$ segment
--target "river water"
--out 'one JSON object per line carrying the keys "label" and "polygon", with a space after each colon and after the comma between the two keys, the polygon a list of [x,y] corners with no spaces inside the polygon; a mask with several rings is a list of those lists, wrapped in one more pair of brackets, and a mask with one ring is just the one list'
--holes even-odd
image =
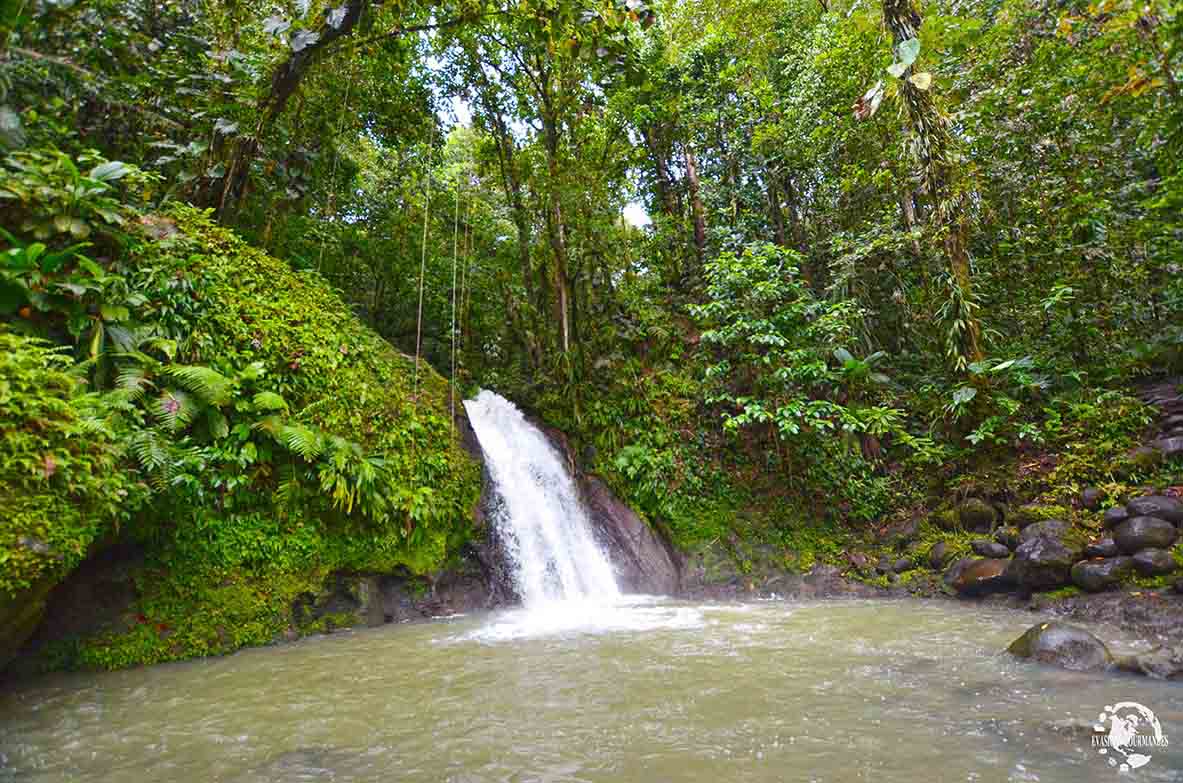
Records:
{"label": "river water", "polygon": [[[711,604],[632,598],[614,606],[572,603],[344,633],[225,657],[111,673],[52,676],[0,694],[0,781],[231,781],[246,783],[309,781],[707,781],[1159,781],[1183,779],[1183,686],[1128,676],[1075,674],[1018,661],[999,651],[1037,619],[1035,615],[945,602],[883,601]],[[1103,708],[1118,701],[1136,701],[1155,711],[1172,746],[1154,749],[1145,768],[1120,775],[1091,744],[1091,728]]]}

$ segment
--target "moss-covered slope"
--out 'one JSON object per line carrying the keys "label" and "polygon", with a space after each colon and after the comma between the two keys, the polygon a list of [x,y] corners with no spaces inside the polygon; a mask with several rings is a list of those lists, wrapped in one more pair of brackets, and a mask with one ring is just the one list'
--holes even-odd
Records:
{"label": "moss-covered slope", "polygon": [[[324,281],[254,249],[195,210],[181,209],[150,223],[153,237],[130,249],[127,277],[136,305],[129,318],[148,336],[126,362],[116,354],[103,414],[126,451],[97,472],[119,476],[147,498],[140,508],[81,505],[68,488],[37,478],[34,466],[18,465],[38,487],[15,487],[26,506],[43,497],[31,528],[55,548],[62,524],[87,529],[88,536],[72,538],[71,556],[52,571],[50,582],[63,578],[85,553],[118,544],[137,555],[120,573],[133,604],[97,609],[89,620],[65,624],[69,637],[40,645],[38,667],[117,667],[221,653],[319,627],[316,610],[334,573],[429,573],[441,569],[471,534],[472,511],[479,496],[480,468],[462,449],[450,421],[447,380],[398,351],[360,323]],[[13,605],[23,605],[48,583],[6,578],[0,585]],[[21,551],[8,530],[0,540],[0,557],[12,558]],[[70,507],[72,514],[56,513],[54,505]],[[115,528],[121,509],[129,519]]]}

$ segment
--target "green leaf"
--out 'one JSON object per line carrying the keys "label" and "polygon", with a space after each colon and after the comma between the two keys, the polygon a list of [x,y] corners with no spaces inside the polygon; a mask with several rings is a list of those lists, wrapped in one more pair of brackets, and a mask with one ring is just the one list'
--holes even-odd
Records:
{"label": "green leaf", "polygon": [[268,391],[263,391],[256,394],[253,399],[253,404],[257,409],[267,411],[286,410],[288,406],[285,399],[280,395],[274,392]]}
{"label": "green leaf", "polygon": [[900,79],[909,66],[906,64],[897,62],[889,66],[886,69],[889,74],[895,78]]}
{"label": "green leaf", "polygon": [[897,48],[897,54],[901,63],[906,67],[911,66],[916,60],[921,48],[921,43],[919,39],[915,38],[911,38],[900,43]]}
{"label": "green leaf", "polygon": [[114,181],[120,179],[128,174],[133,170],[125,163],[118,161],[111,161],[94,167],[89,174],[89,178],[103,182]]}
{"label": "green leaf", "polygon": [[100,313],[104,321],[115,322],[124,321],[130,319],[130,312],[128,308],[121,306],[103,304],[100,308]]}
{"label": "green leaf", "polygon": [[919,72],[911,75],[908,80],[911,83],[918,89],[924,91],[928,90],[931,86],[933,79],[932,74],[928,72]]}
{"label": "green leaf", "polygon": [[841,347],[834,350],[833,354],[836,359],[844,364],[854,360],[854,356],[846,349]]}
{"label": "green leaf", "polygon": [[974,399],[977,394],[977,388],[970,386],[963,386],[954,391],[953,398],[954,404],[963,405]]}

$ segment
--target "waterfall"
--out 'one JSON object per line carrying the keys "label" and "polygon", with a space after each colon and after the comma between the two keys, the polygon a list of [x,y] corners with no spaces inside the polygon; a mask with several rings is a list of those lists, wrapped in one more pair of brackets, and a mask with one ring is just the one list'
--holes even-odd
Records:
{"label": "waterfall", "polygon": [[611,563],[594,539],[588,519],[563,460],[539,428],[534,427],[511,402],[492,392],[484,389],[475,398],[464,403],[483,452],[496,494],[489,513],[509,562],[518,595],[528,608],[559,600],[613,600],[620,595]]}

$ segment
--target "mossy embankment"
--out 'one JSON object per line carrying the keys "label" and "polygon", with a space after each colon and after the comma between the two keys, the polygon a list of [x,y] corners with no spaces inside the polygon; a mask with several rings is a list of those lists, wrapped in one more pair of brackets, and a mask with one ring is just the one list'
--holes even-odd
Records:
{"label": "mossy embankment", "polygon": [[[448,383],[427,365],[401,353],[359,322],[324,280],[253,248],[197,211],[179,207],[168,215],[145,220],[147,229],[106,272],[121,275],[129,294],[119,342],[81,366],[25,334],[53,331],[31,319],[0,335],[6,346],[0,369],[0,412],[7,432],[0,485],[7,516],[0,538],[1,602],[9,654],[32,629],[50,592],[88,556],[113,560],[89,594],[118,594],[121,601],[95,600],[93,616],[60,623],[64,631],[41,644],[26,668],[120,667],[222,653],[358,618],[334,605],[335,574],[429,576],[446,566],[473,534],[473,512],[480,493],[480,467],[463,449],[450,416]],[[10,619],[21,618],[19,631],[8,634]]]}

